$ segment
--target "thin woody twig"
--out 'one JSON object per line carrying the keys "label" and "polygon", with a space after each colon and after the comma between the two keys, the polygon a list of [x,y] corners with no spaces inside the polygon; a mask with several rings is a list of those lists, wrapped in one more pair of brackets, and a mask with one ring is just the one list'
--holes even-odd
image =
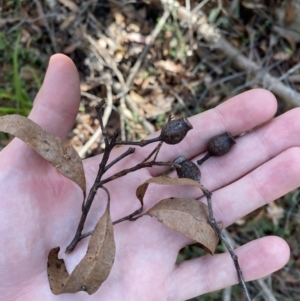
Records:
{"label": "thin woody twig", "polygon": [[[241,268],[240,268],[237,255],[234,253],[233,249],[227,239],[226,236],[222,230],[219,226],[214,217],[213,212],[211,198],[212,198],[212,194],[204,185],[200,183],[200,179],[196,180],[194,174],[192,173],[188,175],[189,176],[187,177],[197,181],[200,186],[199,188],[201,189],[203,193],[207,200],[208,212],[208,222],[214,230],[218,236],[220,241],[223,243],[229,252],[231,257],[233,261],[237,272],[238,280],[239,283],[246,301],[251,301],[245,282],[243,278]],[[179,174],[177,173],[179,177],[183,177],[187,176],[187,174]]]}
{"label": "thin woody twig", "polygon": [[154,157],[152,161],[156,161],[156,159],[160,150],[161,147],[163,143],[163,141],[161,141],[156,147],[153,151],[143,162],[145,162],[149,160],[152,156],[154,153]]}
{"label": "thin woody twig", "polygon": [[109,143],[105,127],[102,117],[101,113],[102,113],[101,111],[104,104],[106,103],[105,100],[103,100],[95,107],[97,114],[100,125],[100,127],[104,137],[105,145],[107,148],[109,145]]}
{"label": "thin woody twig", "polygon": [[[265,300],[270,301],[277,301],[277,300],[270,289],[269,286],[268,287],[263,279],[259,279],[254,281],[254,284],[258,284],[257,285],[261,291],[261,295],[263,296]],[[235,248],[239,246],[239,244],[234,241],[226,229],[223,229],[222,231],[231,245]]]}
{"label": "thin woody twig", "polygon": [[202,190],[207,200],[208,209],[209,217],[208,216],[208,221],[212,228],[214,229],[218,236],[220,240],[225,246],[230,254],[231,257],[234,263],[237,273],[238,281],[243,293],[244,297],[246,301],[251,301],[251,299],[246,286],[245,282],[243,278],[242,271],[239,265],[238,258],[223,232],[216,221],[213,214],[212,204],[211,200],[212,194],[213,193],[209,192],[206,188],[202,189]]}
{"label": "thin woody twig", "polygon": [[135,221],[145,215],[139,215],[143,210],[143,205],[138,209],[136,210],[132,213],[124,217],[113,222],[112,224],[115,225],[122,222],[127,221]]}
{"label": "thin woody twig", "polygon": [[96,108],[98,115],[100,125],[104,138],[106,146],[105,149],[94,184],[92,187],[86,200],[82,205],[82,213],[81,218],[78,225],[76,233],[74,238],[67,248],[65,252],[67,253],[71,253],[81,239],[82,233],[87,216],[99,187],[96,187],[96,184],[100,181],[102,177],[105,172],[105,167],[109,158],[111,152],[114,146],[115,141],[118,137],[119,131],[115,131],[114,135],[109,144],[107,135],[104,126],[102,118],[100,113],[102,108],[105,103],[104,99]]}
{"label": "thin woody twig", "polygon": [[102,186],[102,185],[121,177],[122,177],[130,173],[140,169],[145,168],[156,166],[164,166],[175,167],[179,167],[178,165],[172,162],[157,162],[149,161],[151,162],[146,162],[140,163],[131,168],[125,169],[103,180],[96,184],[96,188],[98,188]]}
{"label": "thin woody twig", "polygon": [[265,300],[270,301],[278,301],[275,297],[271,290],[270,289],[266,284],[263,279],[259,279],[255,281],[258,284],[259,288],[260,289]]}
{"label": "thin woody twig", "polygon": [[[152,161],[148,162],[144,162],[148,159],[156,152],[156,155],[158,154],[160,147],[162,143],[160,143],[142,163],[138,164],[132,168],[126,169],[100,182],[96,185],[95,186],[96,189],[101,188],[103,188],[103,184],[124,176],[131,172],[133,172],[139,169],[148,167],[157,166],[161,166],[180,167],[179,165],[172,162],[155,162],[156,156],[155,157]],[[134,221],[143,216],[144,215],[137,215],[141,213],[143,209],[143,205],[138,209],[136,210],[132,213],[120,219],[115,221],[112,223],[113,225],[126,221]],[[80,234],[76,239],[77,243],[83,239],[87,237],[93,233],[93,231],[91,231],[84,234]],[[73,248],[77,245],[72,242],[71,244]],[[113,161],[120,161],[120,157]],[[67,250],[71,250],[68,252],[72,251],[68,246]],[[130,150],[129,148],[127,152]]]}
{"label": "thin woody twig", "polygon": [[[97,191],[100,188],[105,184],[116,179],[124,176],[130,173],[140,169],[155,166],[164,166],[177,167],[178,165],[171,162],[153,162],[153,161],[141,163],[131,168],[125,169],[122,171],[113,175],[113,176],[107,178],[101,181],[100,180],[106,168],[101,167],[105,165],[106,159],[102,159],[99,169],[97,177],[95,182],[91,189],[86,202],[82,205],[82,214],[76,233],[74,238],[67,248],[65,252],[70,254],[74,249],[79,241],[83,238],[87,236],[86,234],[82,235],[82,232],[86,218],[91,206]],[[135,211],[133,215],[140,213],[140,211]]]}
{"label": "thin woody twig", "polygon": [[160,142],[156,147],[148,156],[148,157],[145,158],[142,162],[142,163],[147,161],[155,154],[156,154],[153,160],[154,162],[160,149],[162,144],[162,142]]}
{"label": "thin woody twig", "polygon": [[151,139],[146,140],[134,141],[118,141],[114,144],[119,145],[136,145],[142,147],[147,145],[151,143],[160,141],[160,137],[156,137]]}
{"label": "thin woody twig", "polygon": [[135,150],[136,149],[131,147],[121,155],[114,160],[110,163],[106,165],[105,170],[105,172],[115,164],[127,156],[134,153]]}

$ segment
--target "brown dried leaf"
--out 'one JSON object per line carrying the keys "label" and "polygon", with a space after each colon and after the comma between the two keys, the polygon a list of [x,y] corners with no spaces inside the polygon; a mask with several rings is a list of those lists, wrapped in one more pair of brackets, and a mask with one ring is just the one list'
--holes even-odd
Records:
{"label": "brown dried leaf", "polygon": [[281,60],[285,61],[290,59],[291,55],[292,54],[283,51],[279,51],[281,52],[276,52],[278,53],[274,54],[273,59],[276,60]]}
{"label": "brown dried leaf", "polygon": [[260,9],[264,9],[268,8],[263,4],[259,3],[253,3],[253,1],[243,1],[241,2],[243,6],[249,9],[255,9],[259,10]]}
{"label": "brown dried leaf", "polygon": [[[161,201],[144,214],[156,217],[161,222],[165,225],[181,233],[199,243],[203,248],[206,251],[213,254],[218,242],[218,236],[208,222],[208,210],[206,205],[194,199],[168,198]],[[147,190],[148,186],[152,183],[160,185],[172,185],[176,186],[187,185],[200,188],[204,193],[209,194],[209,191],[201,184],[193,180],[185,178],[172,178],[164,176],[158,177],[150,178],[137,188],[136,194],[143,207],[143,200]]]}
{"label": "brown dried leaf", "polygon": [[274,225],[277,229],[280,219],[282,219],[283,218],[285,214],[285,210],[280,206],[278,206],[274,201],[270,203],[269,203],[266,208],[267,210],[267,214],[269,218],[271,218]]}
{"label": "brown dried leaf", "polygon": [[294,4],[292,3],[287,3],[285,10],[285,24],[287,25],[291,24],[294,20],[296,15],[297,9],[296,9]]}
{"label": "brown dried leaf", "polygon": [[135,103],[139,105],[140,104],[145,104],[147,102],[143,97],[138,94],[133,90],[130,91],[130,96]]}
{"label": "brown dried leaf", "polygon": [[114,240],[113,227],[110,216],[109,209],[109,201],[106,210],[97,224],[89,242],[87,253],[78,265],[76,266],[71,275],[67,272],[64,261],[63,259],[58,259],[58,255],[60,248],[55,248],[50,251],[48,257],[48,275],[51,291],[56,295],[66,293],[75,293],[79,291],[85,291],[90,295],[96,292],[103,282],[107,279],[112,267],[115,255],[115,244]]}
{"label": "brown dried leaf", "polygon": [[181,64],[176,64],[172,61],[168,60],[164,61],[165,60],[161,60],[154,63],[154,64],[156,68],[161,68],[167,71],[169,71],[175,73],[182,73],[186,70],[185,69]]}
{"label": "brown dried leaf", "polygon": [[82,45],[82,43],[80,42],[75,42],[77,43],[73,43],[69,45],[64,48],[63,48],[62,52],[66,54],[70,54],[74,52],[78,47]]}
{"label": "brown dried leaf", "polygon": [[75,149],[64,142],[58,137],[46,131],[31,120],[25,117],[17,115],[9,115],[0,117],[0,131],[11,134],[20,139],[31,147],[57,169],[61,174],[78,184],[83,191],[85,197],[86,187],[86,183],[82,161]]}
{"label": "brown dried leaf", "polygon": [[76,14],[72,14],[69,16],[67,16],[65,20],[59,25],[59,29],[62,31],[63,31],[69,27],[74,20],[76,20],[76,16],[77,18]]}
{"label": "brown dried leaf", "polygon": [[136,191],[136,195],[142,204],[143,204],[143,199],[149,184],[154,183],[152,184],[165,185],[181,186],[183,185],[192,186],[200,188],[203,192],[207,193],[208,191],[203,185],[191,179],[185,178],[173,178],[166,176],[160,176],[158,177],[154,177],[149,179],[139,186]]}
{"label": "brown dried leaf", "polygon": [[156,218],[159,221],[168,227],[176,231],[181,233],[200,244],[201,247],[207,252],[213,254],[218,242],[218,236],[208,222],[208,209],[206,205],[194,199],[186,198],[188,199],[178,198],[168,198],[161,201],[144,214],[146,214]]}

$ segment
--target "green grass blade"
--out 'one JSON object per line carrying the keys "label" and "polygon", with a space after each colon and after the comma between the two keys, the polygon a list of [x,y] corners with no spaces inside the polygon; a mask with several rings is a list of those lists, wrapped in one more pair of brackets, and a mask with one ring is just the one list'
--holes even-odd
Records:
{"label": "green grass blade", "polygon": [[14,86],[16,98],[17,106],[18,108],[22,108],[23,107],[22,100],[22,90],[20,78],[19,73],[18,57],[19,49],[20,33],[19,33],[16,41],[13,53],[13,76]]}

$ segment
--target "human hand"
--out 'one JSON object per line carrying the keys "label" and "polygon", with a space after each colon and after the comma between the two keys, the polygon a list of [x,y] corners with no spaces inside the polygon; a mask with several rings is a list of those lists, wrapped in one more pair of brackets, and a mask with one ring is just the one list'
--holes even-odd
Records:
{"label": "human hand", "polygon": [[[47,162],[20,140],[14,139],[0,154],[0,174],[1,204],[0,243],[1,247],[0,270],[0,300],[46,300],[131,300],[161,300],[181,301],[237,283],[237,275],[229,254],[208,255],[179,264],[175,264],[179,249],[192,242],[188,238],[164,226],[151,217],[144,217],[134,222],[124,222],[114,226],[117,252],[112,270],[108,278],[94,295],[89,296],[84,292],[54,296],[49,288],[46,263],[49,250],[59,245],[63,251],[73,238],[81,214],[82,192],[75,184],[60,174]],[[223,157],[209,159],[201,168],[203,184],[214,194],[212,199],[215,218],[226,227],[255,209],[283,195],[299,186],[300,176],[298,165],[298,140],[300,128],[299,109],[292,110],[281,116],[271,119],[276,111],[276,101],[272,94],[264,90],[253,90],[234,97],[213,109],[189,119],[194,127],[180,144],[173,146],[164,144],[157,158],[161,161],[170,161],[181,155],[194,161],[202,157],[208,140],[215,135],[228,131],[235,135],[256,128],[237,140],[237,144]],[[64,55],[55,55],[51,60],[43,86],[37,96],[31,113],[29,117],[49,132],[64,138],[72,127],[78,110],[80,96],[78,75],[74,64]],[[256,279],[280,269],[289,259],[289,246],[280,238],[272,236],[253,241],[236,249],[245,281]],[[163,168],[155,168],[137,171],[106,185],[111,195],[111,214],[114,221],[134,211],[140,205],[135,196],[135,189],[147,179],[158,174]],[[169,196],[192,197],[205,201],[197,190],[150,187],[145,199],[145,209],[149,208],[162,199]],[[152,145],[136,149],[134,154],[126,158],[109,170],[108,174],[134,165],[142,161],[152,149]],[[98,191],[86,225],[86,231],[91,230],[106,207],[105,192]],[[72,270],[85,253],[88,239],[84,239],[70,255],[63,254],[68,269]],[[88,187],[92,186],[101,158],[97,156],[84,161]],[[118,156],[124,149],[117,148],[112,154],[111,159]]]}

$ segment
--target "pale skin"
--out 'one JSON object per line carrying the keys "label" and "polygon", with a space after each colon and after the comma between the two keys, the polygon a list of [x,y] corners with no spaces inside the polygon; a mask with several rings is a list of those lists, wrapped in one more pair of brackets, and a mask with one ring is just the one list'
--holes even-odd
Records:
{"label": "pale skin", "polygon": [[[49,289],[46,268],[48,251],[58,245],[70,272],[84,255],[88,239],[83,240],[69,256],[62,253],[74,236],[81,212],[82,192],[75,184],[58,173],[56,169],[18,139],[14,139],[0,154],[0,189],[1,193],[0,218],[0,301],[65,300],[140,300],[181,301],[238,283],[236,273],[229,254],[209,255],[176,265],[175,261],[179,250],[192,241],[157,222],[154,218],[144,217],[135,222],[124,222],[114,227],[117,252],[111,274],[95,295],[89,296],[84,292],[54,296]],[[237,143],[227,155],[219,158],[211,158],[201,166],[203,184],[213,192],[213,206],[215,217],[226,227],[250,212],[298,187],[300,183],[299,155],[300,135],[300,112],[297,108],[273,119],[277,106],[275,97],[265,90],[257,89],[236,96],[215,108],[189,119],[195,128],[188,133],[184,141],[175,146],[163,145],[157,160],[168,161],[182,155],[195,161],[204,155],[206,142],[215,135],[228,131],[235,135],[256,128],[250,133],[237,139]],[[72,61],[64,55],[54,55],[51,60],[44,83],[34,102],[34,106],[29,117],[49,132],[64,138],[73,126],[78,110],[80,95],[78,74]],[[290,251],[285,241],[278,237],[272,236],[255,240],[236,249],[245,280],[250,281],[267,275],[283,267],[289,259]],[[106,185],[111,194],[111,207],[112,221],[130,213],[139,207],[134,190],[147,179],[160,173],[162,168],[155,168],[135,172]],[[204,201],[199,191],[184,187],[180,189],[151,187],[145,200],[147,209],[163,198],[170,196],[194,197]],[[136,148],[136,153],[126,158],[109,171],[108,175],[141,162],[155,146],[151,145],[143,148]],[[85,230],[91,230],[106,206],[104,191],[98,191]],[[92,186],[101,156],[84,161],[88,187]],[[112,158],[116,157],[127,148],[114,150]]]}

